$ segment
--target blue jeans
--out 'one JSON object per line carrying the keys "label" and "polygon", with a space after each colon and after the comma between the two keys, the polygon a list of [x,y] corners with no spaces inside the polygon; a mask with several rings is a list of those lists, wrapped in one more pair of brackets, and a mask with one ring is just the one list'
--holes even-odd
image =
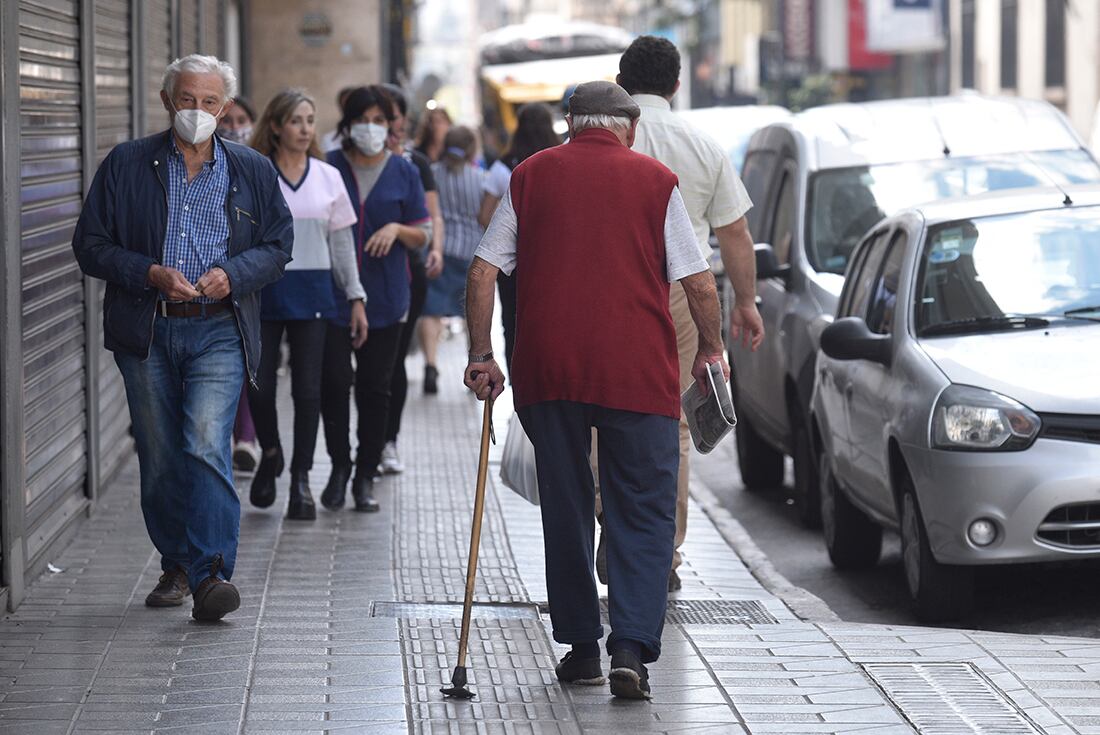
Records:
{"label": "blue jeans", "polygon": [[230,580],[235,562],[239,534],[240,504],[232,476],[231,434],[245,373],[242,341],[232,312],[223,312],[207,318],[156,318],[148,360],[116,351],[115,358],[124,380],[139,460],[142,510],[151,540],[162,557],[161,565],[164,572],[180,567],[187,571],[191,590],[213,573]]}
{"label": "blue jeans", "polygon": [[659,658],[674,544],[677,480],[679,462],[678,421],[674,418],[613,409],[570,401],[546,401],[518,409],[518,413],[535,451],[545,549],[547,588],[554,639],[561,644],[596,642],[603,636],[594,570],[595,487],[589,462],[592,426],[598,430],[600,484],[603,509],[603,533],[608,535],[609,636],[606,650],[613,651],[618,641],[627,640],[641,644],[644,664]]}

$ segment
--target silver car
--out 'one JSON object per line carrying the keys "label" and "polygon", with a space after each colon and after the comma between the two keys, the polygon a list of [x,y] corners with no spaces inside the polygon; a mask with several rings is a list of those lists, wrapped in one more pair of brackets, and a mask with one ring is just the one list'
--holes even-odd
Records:
{"label": "silver car", "polygon": [[820,500],[826,546],[835,567],[869,567],[879,559],[883,527],[899,530],[908,586],[918,615],[930,621],[963,615],[972,604],[974,565],[1053,561],[1100,556],[1100,262],[1100,185],[993,194],[921,206],[882,220],[857,246],[847,271],[836,320],[821,333],[811,418],[818,457]]}
{"label": "silver car", "polygon": [[747,489],[770,489],[782,485],[785,453],[793,458],[795,491],[801,518],[809,526],[818,522],[817,468],[813,458],[809,412],[819,334],[835,311],[851,250],[883,216],[920,203],[1007,189],[1100,182],[1100,168],[1073,131],[1064,115],[1047,102],[966,94],[952,97],[831,105],[814,108],[763,128],[751,138],[741,175],[755,206],[748,213],[749,228],[757,245],[757,292],[767,337],[757,353],[729,344],[739,418],[736,436],[741,477]]}

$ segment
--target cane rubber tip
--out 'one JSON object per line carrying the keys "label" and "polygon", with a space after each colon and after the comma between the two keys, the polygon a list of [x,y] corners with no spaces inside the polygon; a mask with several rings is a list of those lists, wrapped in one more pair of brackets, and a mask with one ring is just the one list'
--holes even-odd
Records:
{"label": "cane rubber tip", "polygon": [[469,700],[475,698],[476,694],[463,687],[450,687],[448,688],[442,688],[441,691],[445,697],[463,700]]}

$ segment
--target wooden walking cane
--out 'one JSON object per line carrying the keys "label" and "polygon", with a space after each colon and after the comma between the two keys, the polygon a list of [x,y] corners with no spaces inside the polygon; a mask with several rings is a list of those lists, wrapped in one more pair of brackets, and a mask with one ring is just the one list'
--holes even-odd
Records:
{"label": "wooden walking cane", "polygon": [[476,575],[487,476],[489,447],[491,439],[495,445],[495,434],[492,423],[493,400],[491,396],[485,401],[480,453],[474,504],[464,603],[457,664],[452,676],[451,687],[442,688],[441,692],[447,697],[462,699],[471,699],[477,695],[467,688],[466,659]]}

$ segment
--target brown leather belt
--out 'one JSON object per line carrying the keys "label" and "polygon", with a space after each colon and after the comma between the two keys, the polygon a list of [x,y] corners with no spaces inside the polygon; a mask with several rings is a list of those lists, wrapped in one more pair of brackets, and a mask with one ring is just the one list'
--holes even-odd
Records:
{"label": "brown leather belt", "polygon": [[228,302],[203,303],[185,302],[171,302],[158,300],[157,312],[164,317],[185,317],[189,318],[198,317],[204,318],[227,311],[231,308]]}

